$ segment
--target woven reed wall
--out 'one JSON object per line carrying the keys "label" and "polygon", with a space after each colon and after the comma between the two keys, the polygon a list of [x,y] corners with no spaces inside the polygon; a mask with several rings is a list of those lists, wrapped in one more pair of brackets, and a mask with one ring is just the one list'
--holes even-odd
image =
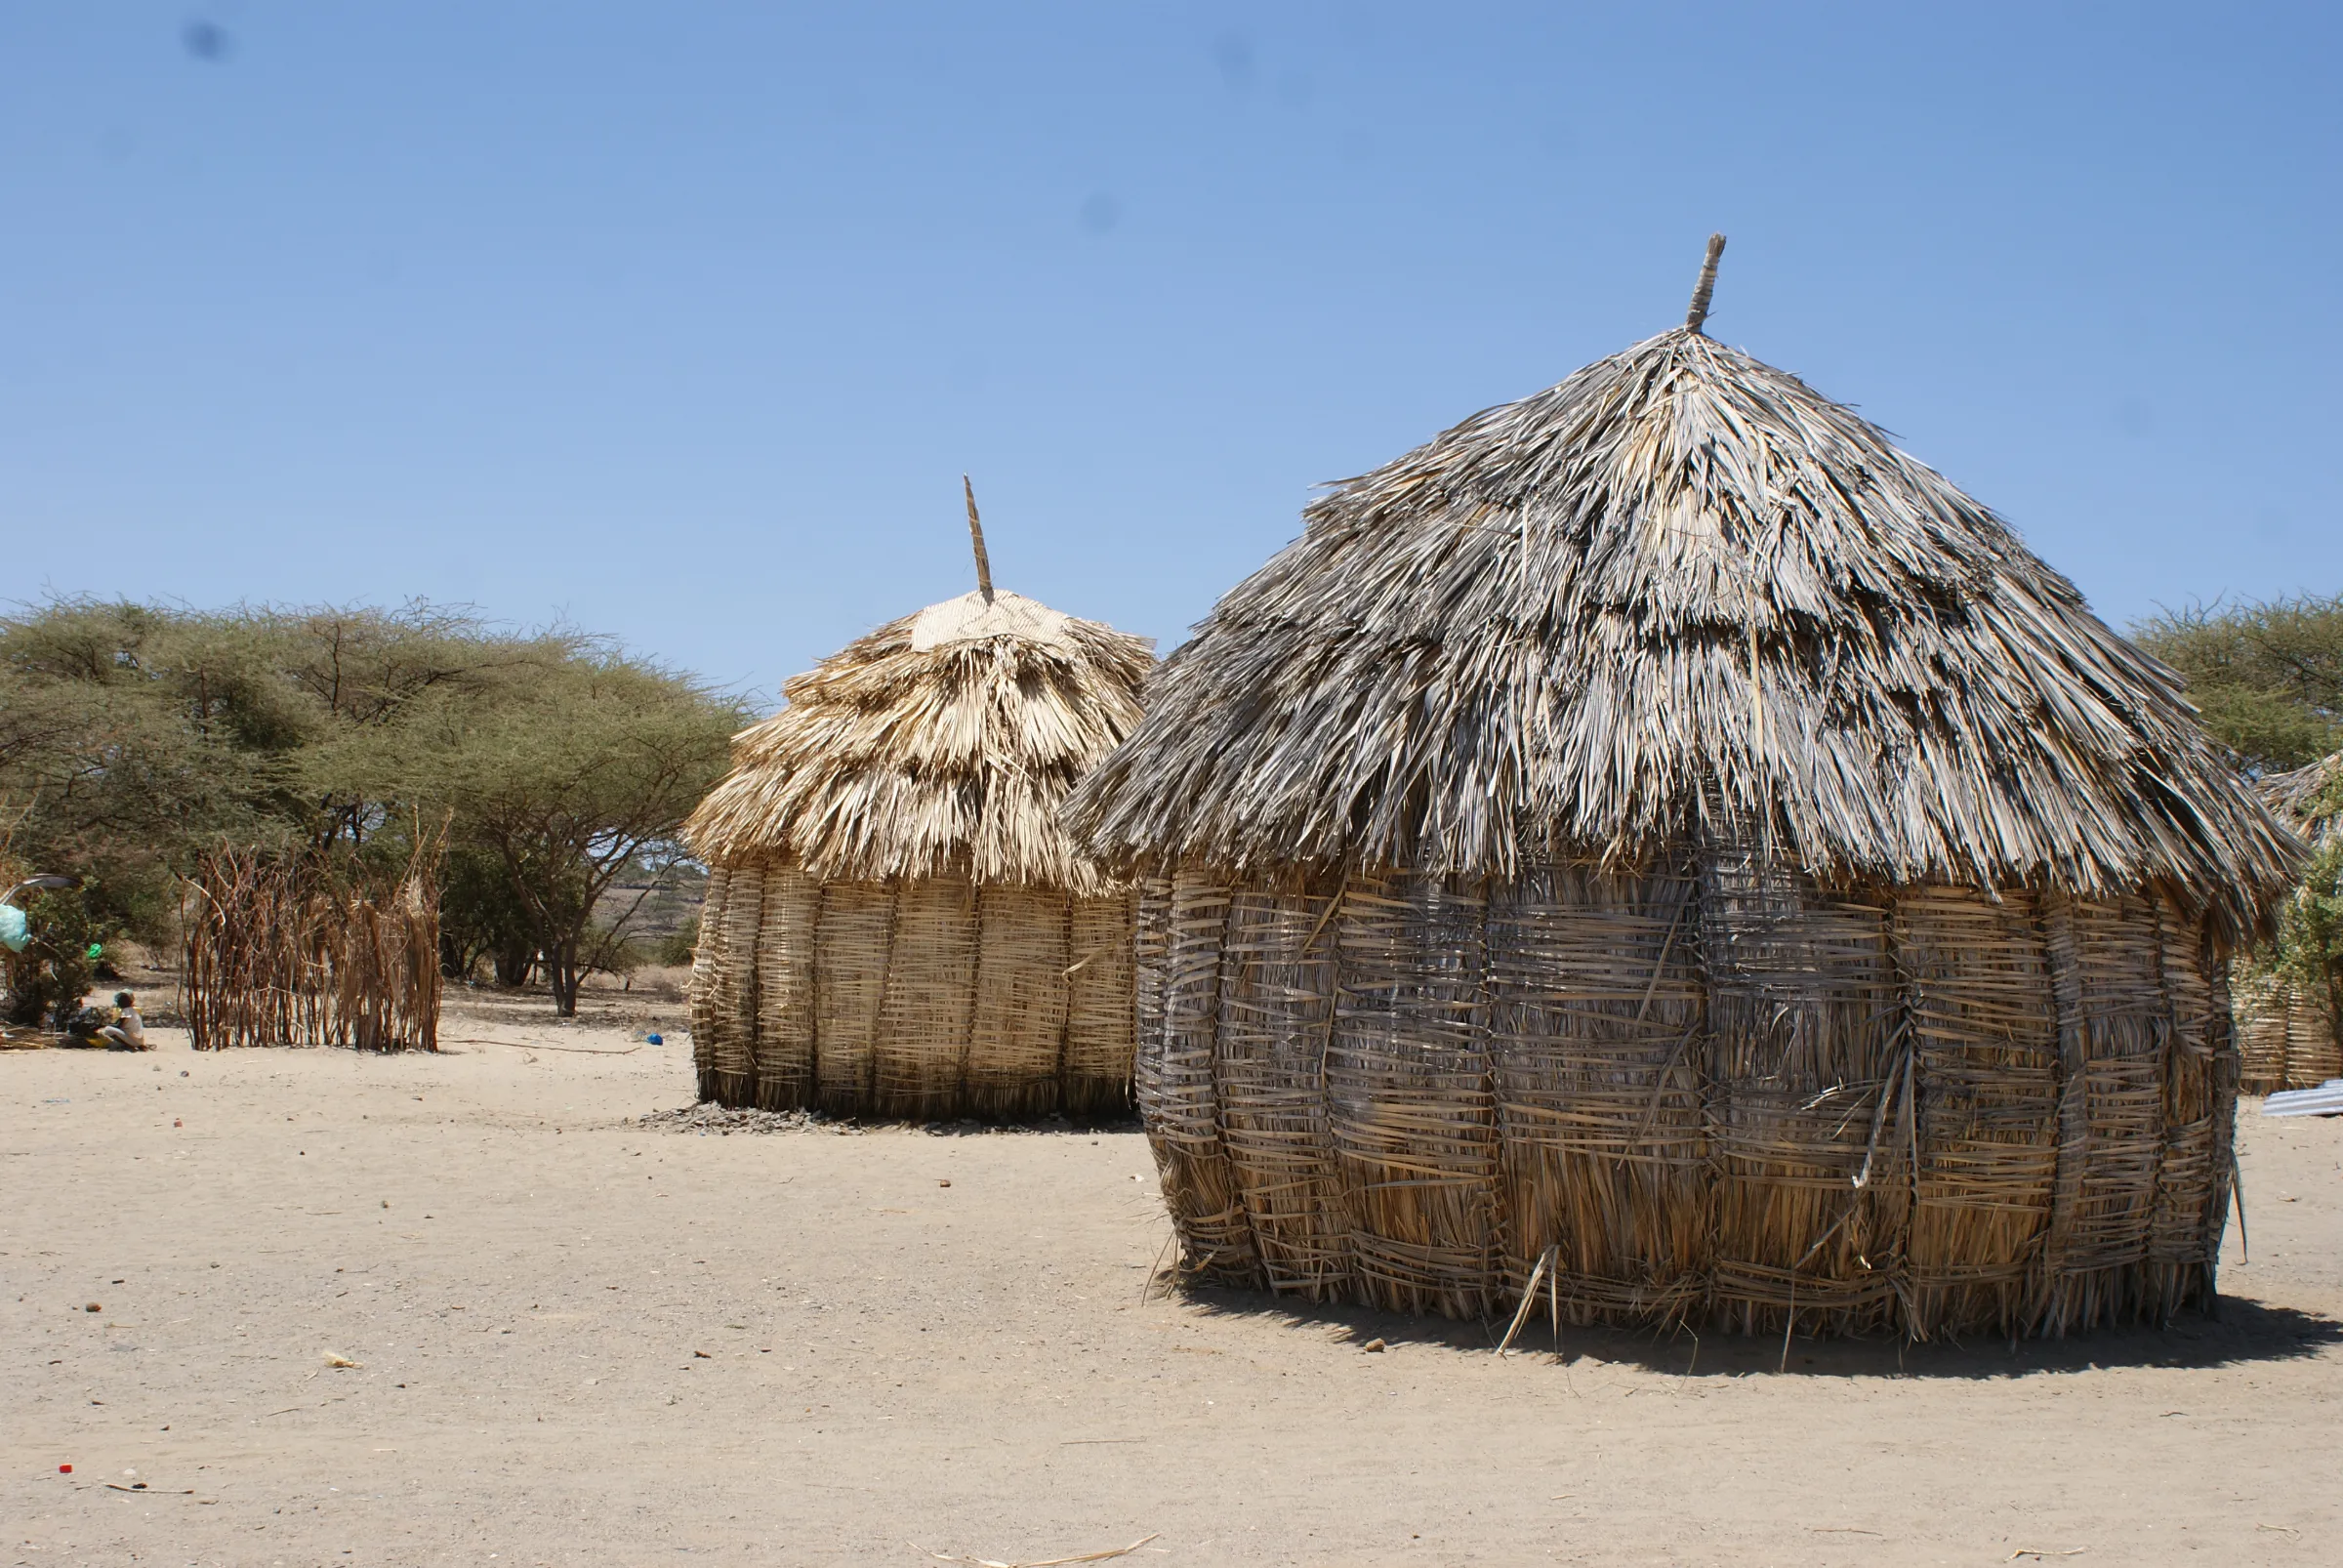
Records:
{"label": "woven reed wall", "polygon": [[2317,995],[2279,976],[2259,975],[2250,985],[2240,984],[2238,1002],[2238,1032],[2241,1060],[2241,1090],[2249,1093],[2267,1093],[2314,1087],[2343,1075],[2343,1032]]}
{"label": "woven reed wall", "polygon": [[939,879],[823,884],[790,864],[713,867],[692,975],[693,1045],[701,1097],[731,1105],[917,1119],[1110,1114],[1130,1104],[1134,1009],[1133,894],[1079,898],[1061,890]]}
{"label": "woven reed wall", "polygon": [[1368,878],[1263,892],[1189,872],[1140,890],[1137,1093],[1190,1272],[1228,1283],[1409,1311],[1479,1317],[1511,1307],[1542,1257],[1572,1322],[1705,1321],[1743,1330],[2058,1333],[2208,1302],[2226,1205],[2237,1071],[2224,975],[2199,928],[2167,903],[1933,887],[1831,893],[1730,849],[1625,876],[1560,864],[1491,888],[1433,878]]}

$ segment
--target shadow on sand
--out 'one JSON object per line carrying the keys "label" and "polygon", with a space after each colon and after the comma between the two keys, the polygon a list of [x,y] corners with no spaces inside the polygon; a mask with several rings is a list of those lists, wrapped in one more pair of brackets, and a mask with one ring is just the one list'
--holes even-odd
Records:
{"label": "shadow on sand", "polygon": [[[2136,1367],[2201,1368],[2305,1359],[2343,1342],[2343,1323],[2313,1312],[2224,1295],[2214,1315],[2186,1313],[2164,1328],[2107,1328],[2062,1340],[1978,1338],[1919,1342],[1889,1339],[1751,1336],[1679,1328],[1649,1331],[1563,1325],[1560,1353],[1566,1363],[1624,1364],[1670,1376],[1732,1377],[1757,1372],[1822,1377],[1915,1377],[1979,1380]],[[1333,1331],[1361,1347],[1373,1341],[1492,1354],[1507,1323],[1420,1318],[1345,1305],[1311,1306],[1257,1293],[1198,1284],[1174,1284],[1168,1269],[1157,1286],[1213,1317],[1269,1319]],[[1556,1350],[1546,1318],[1541,1313],[1514,1340],[1510,1355],[1551,1362]]]}

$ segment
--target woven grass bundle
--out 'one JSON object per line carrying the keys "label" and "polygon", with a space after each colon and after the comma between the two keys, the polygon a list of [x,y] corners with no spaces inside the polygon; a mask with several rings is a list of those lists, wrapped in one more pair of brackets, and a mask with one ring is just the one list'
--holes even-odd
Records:
{"label": "woven grass bundle", "polygon": [[686,838],[713,868],[691,990],[701,1097],[728,1104],[906,1118],[1100,1115],[1129,1105],[1133,1044],[1132,888],[1102,876],[1069,846],[1055,814],[1076,779],[1130,733],[1138,717],[1137,689],[1154,662],[1150,643],[994,588],[972,493],[967,504],[980,588],[883,627],[787,683],[784,711],[735,737],[733,771],[688,821]]}
{"label": "woven grass bundle", "polygon": [[1721,239],[1714,239],[1687,323],[1460,426],[1312,504],[1300,538],[1227,596],[1149,684],[1146,719],[1068,801],[1067,821],[1101,863],[1141,880],[1138,1093],[1189,1271],[1310,1299],[1469,1316],[1521,1305],[1533,1280],[1573,1322],[1707,1321],[1743,1329],[2058,1332],[2208,1300],[2227,1200],[2237,1071],[2224,961],[2260,929],[2300,850],[2205,741],[2172,673],[2119,640],[2002,522],[1843,406],[1702,332]]}

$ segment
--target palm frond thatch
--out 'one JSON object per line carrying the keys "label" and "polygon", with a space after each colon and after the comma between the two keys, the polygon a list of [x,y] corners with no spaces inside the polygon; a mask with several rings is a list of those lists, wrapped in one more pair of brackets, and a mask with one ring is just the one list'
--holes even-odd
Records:
{"label": "palm frond thatch", "polygon": [[1081,775],[1126,737],[1139,718],[1137,690],[1154,662],[1149,641],[1054,611],[1013,593],[978,591],[884,625],[786,684],[787,708],[735,737],[734,770],[690,818],[684,833],[696,851],[711,861],[789,860],[819,881],[881,882],[891,878],[965,877],[980,884],[1043,885],[1093,896],[1112,886],[1072,846],[1055,819],[1062,799]]}
{"label": "palm frond thatch", "polygon": [[2091,897],[2154,886],[2202,909],[2233,945],[2263,928],[2267,902],[2291,877],[2300,849],[2208,746],[2175,674],[2118,638],[1994,515],[1844,406],[1688,324],[1588,366],[1551,390],[1480,413],[1390,464],[1341,483],[1306,510],[1304,535],[1228,595],[1157,675],[1137,732],[1073,795],[1067,819],[1089,847],[1126,874],[1210,864],[1243,875],[1307,867],[1396,868],[1509,879],[1538,860],[1585,854],[1615,866],[1644,862],[1702,828],[1770,844],[1772,854],[1827,880],[2043,887]]}
{"label": "palm frond thatch", "polygon": [[2343,830],[2343,751],[2302,767],[2268,776],[2259,783],[2259,795],[2272,813],[2314,847],[2322,847],[2330,837]]}

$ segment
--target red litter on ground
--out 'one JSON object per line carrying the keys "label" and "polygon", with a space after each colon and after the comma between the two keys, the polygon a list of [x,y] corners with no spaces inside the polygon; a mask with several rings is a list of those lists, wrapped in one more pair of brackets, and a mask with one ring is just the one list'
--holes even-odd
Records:
{"label": "red litter on ground", "polygon": [[73,1469],[72,1464],[62,1464],[59,1467],[60,1473],[71,1473]]}

